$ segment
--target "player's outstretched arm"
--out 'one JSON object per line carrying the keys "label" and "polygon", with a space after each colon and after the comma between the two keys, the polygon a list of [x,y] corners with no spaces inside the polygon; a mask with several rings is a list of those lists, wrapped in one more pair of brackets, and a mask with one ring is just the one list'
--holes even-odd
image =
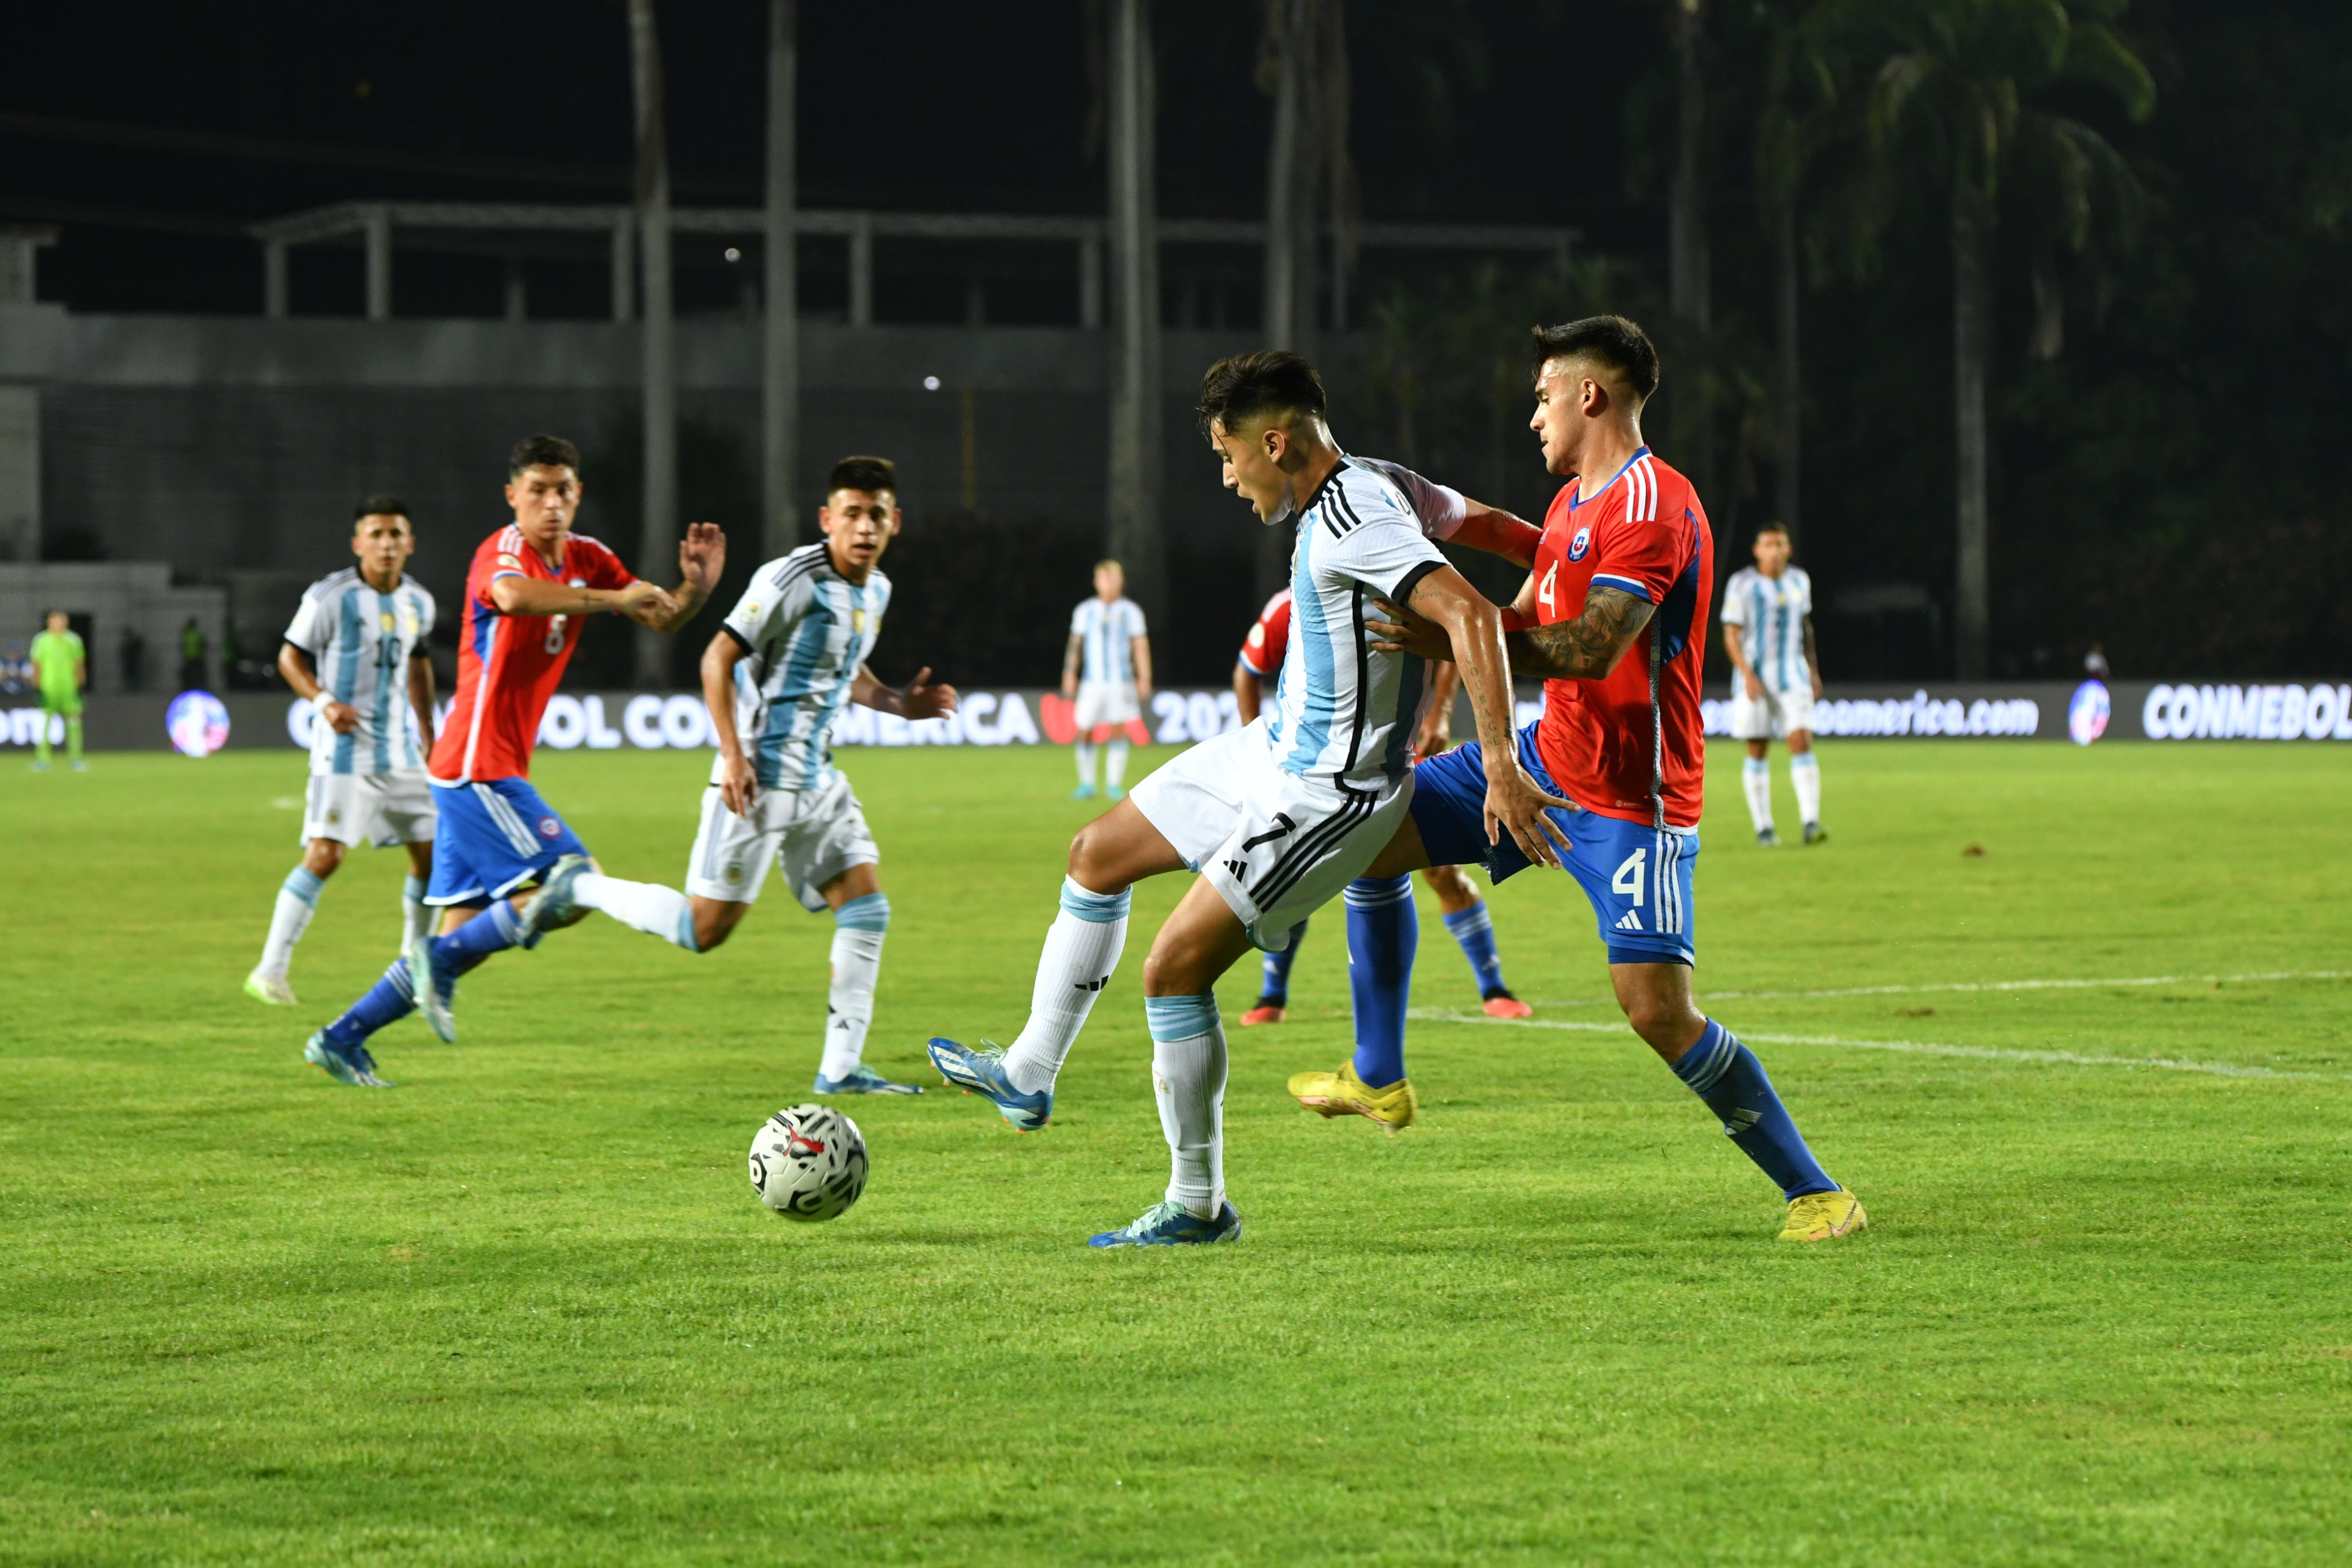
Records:
{"label": "player's outstretched arm", "polygon": [[1524,569],[1532,569],[1542,529],[1512,513],[1465,497],[1465,518],[1445,542],[1461,545],[1508,559]]}
{"label": "player's outstretched arm", "polygon": [[706,648],[699,667],[703,695],[716,733],[720,759],[719,786],[725,806],[739,817],[748,817],[757,793],[756,778],[742,747],[734,708],[734,669],[745,652],[744,644],[730,630],[722,627]]}
{"label": "player's outstretched arm", "polygon": [[1589,591],[1583,611],[1572,620],[1511,632],[1507,638],[1514,672],[1527,675],[1567,679],[1604,677],[1613,670],[1650,621],[1654,607],[1647,600],[1618,589],[1597,585]]}
{"label": "player's outstretched arm", "polygon": [[1546,814],[1549,809],[1569,807],[1569,801],[1545,793],[1519,765],[1514,742],[1515,709],[1510,664],[1505,651],[1503,612],[1448,565],[1425,573],[1411,589],[1408,608],[1445,633],[1463,685],[1470,698],[1487,781],[1485,813],[1489,842],[1498,842],[1500,832],[1507,831],[1532,862],[1558,866],[1568,846],[1560,830]]}
{"label": "player's outstretched arm", "polygon": [[662,608],[648,601],[623,611],[629,617],[662,633],[674,633],[691,622],[707,601],[724,571],[725,536],[714,523],[691,523],[679,547],[681,582],[677,591],[662,595]]}
{"label": "player's outstretched arm", "polygon": [[640,580],[620,589],[577,587],[565,583],[528,578],[517,573],[495,578],[487,592],[491,603],[503,614],[534,616],[572,615],[613,612],[645,621],[641,608],[650,601],[663,607],[664,613],[673,604],[669,595],[654,584]]}
{"label": "player's outstretched arm", "polygon": [[869,665],[861,665],[852,687],[852,700],[859,705],[914,720],[942,716],[956,710],[959,699],[955,687],[945,683],[929,683],[931,668],[924,666],[904,690],[888,687],[873,674]]}

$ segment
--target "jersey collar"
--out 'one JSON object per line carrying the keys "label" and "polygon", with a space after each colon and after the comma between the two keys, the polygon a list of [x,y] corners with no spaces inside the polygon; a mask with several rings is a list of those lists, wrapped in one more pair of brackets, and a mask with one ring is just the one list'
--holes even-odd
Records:
{"label": "jersey collar", "polygon": [[[1601,500],[1634,464],[1650,455],[1650,449],[1645,444],[1640,446],[1602,488],[1588,499],[1594,502]],[[1587,499],[1572,492],[1570,498],[1571,510],[1585,503]]]}

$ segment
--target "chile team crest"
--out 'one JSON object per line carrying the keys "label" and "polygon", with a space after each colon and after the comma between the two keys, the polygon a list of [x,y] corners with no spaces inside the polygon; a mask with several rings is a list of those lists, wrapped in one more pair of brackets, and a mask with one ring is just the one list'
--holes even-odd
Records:
{"label": "chile team crest", "polygon": [[1580,562],[1589,551],[1591,541],[1591,528],[1589,523],[1579,527],[1571,538],[1567,553],[1568,560]]}

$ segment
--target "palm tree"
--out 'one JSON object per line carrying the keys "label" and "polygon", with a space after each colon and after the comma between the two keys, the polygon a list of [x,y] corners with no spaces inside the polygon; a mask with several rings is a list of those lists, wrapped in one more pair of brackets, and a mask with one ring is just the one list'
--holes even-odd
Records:
{"label": "palm tree", "polygon": [[[2007,190],[2014,183],[2040,191],[2034,214],[2070,251],[2085,249],[2101,210],[2127,216],[2137,189],[2119,152],[2089,124],[2036,104],[2033,96],[2063,84],[2084,84],[2109,93],[2135,120],[2152,110],[2155,88],[2147,69],[2111,26],[2126,0],[1832,0],[1837,20],[1874,45],[1867,115],[1871,141],[1884,157],[1910,154],[1937,172],[1948,188],[1953,265],[1958,517],[1956,619],[1959,673],[1969,679],[1985,674],[1989,625],[1989,440],[1986,403],[1991,347],[1993,245]],[[2054,351],[2054,273],[2046,271],[2045,298],[2037,324],[2037,349]]]}

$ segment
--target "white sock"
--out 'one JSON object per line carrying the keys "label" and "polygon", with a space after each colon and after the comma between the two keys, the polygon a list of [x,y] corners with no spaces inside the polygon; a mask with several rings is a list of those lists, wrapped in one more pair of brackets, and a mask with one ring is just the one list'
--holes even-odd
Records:
{"label": "white sock", "polygon": [[1081,787],[1089,787],[1094,783],[1095,775],[1096,746],[1089,740],[1081,739],[1076,744],[1075,750],[1078,781]]}
{"label": "white sock", "polygon": [[1770,774],[1769,759],[1751,757],[1746,759],[1743,776],[1743,787],[1748,805],[1757,831],[1760,833],[1773,827],[1770,790]]}
{"label": "white sock", "polygon": [[690,905],[685,894],[664,885],[633,882],[591,872],[583,873],[574,883],[574,895],[579,905],[602,911],[623,924],[663,939],[689,951],[698,951]]}
{"label": "white sock", "polygon": [[314,914],[317,896],[324,881],[299,864],[285,879],[277,896],[271,923],[258,970],[282,977],[288,971],[293,948],[304,934]]}
{"label": "white sock", "polygon": [[1214,1219],[1225,1198],[1222,1166],[1222,1102],[1227,1078],[1227,1046],[1213,996],[1146,998],[1147,1013],[1154,1040],[1153,1067],[1155,1095],[1164,1134],[1171,1153],[1171,1175],[1165,1198],[1183,1205],[1197,1218]]}
{"label": "white sock", "polygon": [[1118,734],[1108,743],[1105,775],[1107,788],[1115,789],[1122,787],[1129,744],[1124,734]]}
{"label": "white sock", "polygon": [[1790,758],[1791,779],[1802,822],[1809,826],[1817,826],[1820,821],[1821,784],[1817,759],[1810,749]]}
{"label": "white sock", "polygon": [[428,888],[425,881],[412,875],[404,879],[403,892],[403,952],[417,936],[432,934],[436,911],[423,902]]}
{"label": "white sock", "polygon": [[845,901],[835,913],[836,927],[832,946],[828,1016],[820,1074],[838,1082],[858,1069],[871,1020],[878,967],[891,909],[886,896],[878,893]]}
{"label": "white sock", "polygon": [[1130,891],[1099,895],[1066,878],[1061,889],[1061,908],[1045,938],[1033,990],[1032,1010],[1024,1030],[1006,1052],[1004,1065],[1008,1078],[1022,1092],[1034,1093],[1051,1088],[1094,1003],[1114,972],[1124,945],[1131,898]]}

